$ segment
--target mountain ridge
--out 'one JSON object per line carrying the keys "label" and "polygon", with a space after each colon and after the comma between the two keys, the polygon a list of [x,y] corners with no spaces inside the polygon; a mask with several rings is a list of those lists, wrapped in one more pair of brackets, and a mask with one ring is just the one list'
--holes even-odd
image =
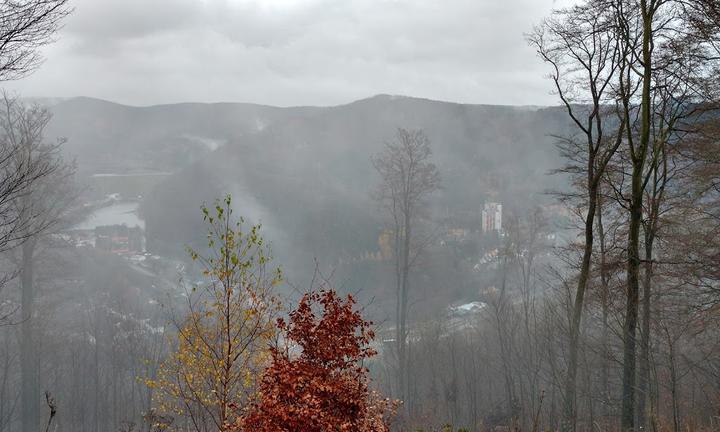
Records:
{"label": "mountain ridge", "polygon": [[287,109],[300,108],[332,108],[355,104],[356,103],[375,99],[380,100],[392,100],[407,99],[417,101],[421,101],[457,105],[478,106],[495,107],[503,107],[535,109],[554,108],[556,105],[511,104],[468,103],[399,94],[378,93],[370,96],[357,99],[342,103],[325,105],[321,104],[279,105],[267,104],[258,102],[238,101],[214,101],[210,102],[194,101],[171,102],[163,103],[143,104],[139,105],[119,102],[104,98],[84,95],[61,97],[53,97],[47,96],[22,98],[26,100],[41,103],[44,101],[49,101],[48,105],[55,105],[68,102],[79,101],[101,102],[124,107],[141,109],[150,108],[167,107],[181,105],[210,106],[215,105],[225,106],[240,105],[253,106],[267,108]]}

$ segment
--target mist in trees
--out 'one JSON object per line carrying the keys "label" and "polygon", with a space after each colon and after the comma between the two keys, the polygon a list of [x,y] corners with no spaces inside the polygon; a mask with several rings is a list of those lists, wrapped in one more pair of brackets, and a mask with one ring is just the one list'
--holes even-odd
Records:
{"label": "mist in trees", "polygon": [[[502,106],[444,102],[407,96],[380,95],[342,105],[277,107],[245,103],[192,103],[132,106],[89,98],[28,97],[5,89],[0,100],[0,432],[325,431],[573,431],[712,431],[720,429],[720,85],[720,7],[715,0],[578,0],[533,19],[535,25],[517,29],[526,39],[528,72],[537,61],[539,85],[552,95],[552,106]],[[218,5],[211,0],[191,20],[180,5],[161,20],[100,27],[73,14],[88,5],[67,0],[7,0],[0,5],[0,83],[33,83],[36,72],[58,67],[57,54],[93,56],[93,46],[79,36],[90,28],[106,46],[102,56],[116,60],[147,36],[164,48],[185,26],[198,30],[191,44],[206,41],[201,24]],[[422,28],[359,55],[387,64],[386,74],[427,56],[426,66],[460,54],[446,39],[417,51],[413,44]],[[304,24],[273,35],[272,43],[241,42],[269,57],[275,49],[302,50],[292,39],[311,30]],[[307,6],[276,3],[261,10],[285,24],[315,16]],[[445,69],[425,66],[406,78],[408,89],[426,73]],[[441,3],[427,24],[464,5]],[[286,60],[301,69],[316,60],[309,55]],[[287,74],[285,83],[302,83],[299,75]],[[257,30],[237,24],[238,36]],[[496,67],[492,52],[483,54],[492,70]],[[194,69],[183,65],[168,80]],[[358,13],[339,6],[332,14]]]}

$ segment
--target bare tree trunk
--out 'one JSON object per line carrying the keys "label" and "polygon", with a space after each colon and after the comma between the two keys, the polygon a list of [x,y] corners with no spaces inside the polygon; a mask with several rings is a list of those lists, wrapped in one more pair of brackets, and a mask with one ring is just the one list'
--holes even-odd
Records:
{"label": "bare tree trunk", "polygon": [[[651,122],[651,100],[653,33],[654,14],[656,5],[653,0],[649,6],[646,0],[640,0],[643,29],[642,34],[642,82],[640,132],[640,138],[637,149],[629,139],[632,168],[631,194],[629,208],[629,226],[627,246],[627,273],[626,280],[627,288],[626,311],[623,333],[624,350],[623,357],[623,375],[621,425],[622,432],[635,430],[636,366],[636,333],[639,304],[639,274],[640,262],[639,239],[643,213],[643,201],[644,187],[643,176],[647,152],[650,144]],[[625,100],[626,116],[629,116],[629,101]],[[631,135],[630,129],[627,135]]]}
{"label": "bare tree trunk", "polygon": [[22,318],[20,347],[21,351],[21,399],[22,405],[21,414],[22,432],[37,432],[40,428],[40,395],[38,377],[39,368],[38,363],[39,359],[36,350],[37,345],[35,339],[34,316],[34,307],[35,297],[33,281],[33,262],[34,240],[31,239],[22,244],[21,271],[21,314]]}
{"label": "bare tree trunk", "polygon": [[48,422],[45,429],[45,432],[49,432],[53,421],[55,417],[57,412],[55,400],[50,394],[49,392],[45,392],[45,397],[49,410],[49,415]]}
{"label": "bare tree trunk", "polygon": [[398,376],[399,398],[404,401],[409,408],[411,401],[407,400],[408,394],[408,384],[407,380],[408,376],[407,365],[407,327],[409,278],[410,268],[410,244],[411,228],[410,224],[411,216],[410,211],[406,209],[404,217],[403,236],[402,241],[400,277],[399,296],[397,323],[398,330],[397,334],[398,354]]}
{"label": "bare tree trunk", "polygon": [[670,386],[673,422],[673,432],[680,432],[680,417],[678,399],[678,382],[676,362],[675,342],[671,336],[669,330],[666,329],[668,344],[668,348],[669,350],[668,355],[670,374]]}
{"label": "bare tree trunk", "polygon": [[[588,191],[589,204],[585,224],[585,244],[574,304],[570,323],[568,372],[566,377],[564,397],[564,412],[563,431],[575,431],[576,425],[576,388],[579,348],[579,340],[581,320],[584,303],[584,297],[589,277],[593,245],[594,238],[593,229],[597,200],[597,189]],[[592,185],[593,170],[591,168],[588,173],[590,185]]]}
{"label": "bare tree trunk", "polygon": [[[568,368],[564,383],[563,418],[561,429],[566,432],[576,430],[576,387],[581,324],[586,290],[590,274],[598,188],[603,175],[621,142],[620,138],[627,123],[625,119],[620,122],[614,142],[611,135],[605,133],[603,107],[608,105],[606,90],[614,79],[618,64],[601,59],[615,58],[618,46],[614,40],[614,36],[606,31],[610,22],[615,22],[615,17],[607,14],[608,10],[598,2],[589,2],[588,7],[572,8],[560,13],[563,19],[548,21],[530,40],[544,61],[552,66],[551,78],[570,118],[584,137],[581,144],[568,139],[561,150],[572,161],[567,170],[571,171],[582,188],[583,207],[587,206],[587,211],[584,215],[584,248],[569,322],[568,337]],[[587,107],[586,111],[576,109],[578,104]],[[582,78],[573,75],[582,70]],[[590,52],[581,47],[593,46]]]}
{"label": "bare tree trunk", "polygon": [[646,261],[644,270],[643,291],[642,327],[641,336],[641,348],[639,366],[638,399],[637,414],[637,425],[641,428],[648,429],[648,416],[647,407],[650,372],[650,354],[649,356],[650,347],[651,294],[653,269],[652,258],[653,260],[653,244],[654,236],[652,232],[648,232],[654,228],[652,226],[647,228],[648,231],[645,236],[645,257]]}
{"label": "bare tree trunk", "polygon": [[610,359],[609,342],[609,304],[610,300],[609,285],[609,277],[607,266],[607,252],[606,235],[603,220],[603,206],[602,195],[599,188],[598,193],[599,193],[597,207],[597,223],[600,253],[599,271],[601,284],[600,291],[602,320],[601,341],[602,352],[600,377],[601,381],[602,397],[601,396],[602,406],[601,415],[604,423],[607,423],[610,415],[609,406],[609,363]]}
{"label": "bare tree trunk", "polygon": [[621,426],[623,431],[631,431],[635,428],[636,352],[636,331],[638,318],[639,300],[639,268],[640,264],[639,249],[639,235],[642,216],[642,174],[641,167],[637,164],[633,171],[633,177],[632,184],[633,196],[630,208],[630,219],[627,251],[628,255],[627,274],[627,293],[625,319],[623,330],[623,340],[624,344],[623,363],[622,408]]}
{"label": "bare tree trunk", "polygon": [[100,351],[100,339],[101,337],[99,329],[99,317],[96,315],[93,320],[94,334],[95,341],[93,353],[93,372],[94,376],[93,383],[94,402],[93,411],[93,422],[95,430],[100,430],[100,407],[101,403],[100,362],[99,349]]}
{"label": "bare tree trunk", "polygon": [[507,322],[512,318],[507,315],[512,311],[506,297],[508,265],[508,256],[504,256],[500,293],[495,305],[494,310],[498,340],[501,358],[505,388],[506,406],[507,413],[512,413],[514,407],[515,399],[512,357],[511,348],[513,336],[507,327]]}
{"label": "bare tree trunk", "polygon": [[2,373],[0,381],[0,430],[6,430],[11,420],[12,408],[11,398],[10,394],[12,390],[10,378],[14,371],[12,370],[13,364],[13,358],[16,354],[11,344],[9,332],[2,332],[3,348],[0,352],[0,356],[2,360]]}
{"label": "bare tree trunk", "polygon": [[557,370],[556,361],[557,356],[556,355],[555,344],[553,340],[549,340],[548,347],[548,358],[553,384],[551,388],[552,390],[549,411],[549,423],[554,426],[558,424],[558,419],[556,399],[556,388],[559,387],[559,383],[560,379],[558,378],[559,374]]}

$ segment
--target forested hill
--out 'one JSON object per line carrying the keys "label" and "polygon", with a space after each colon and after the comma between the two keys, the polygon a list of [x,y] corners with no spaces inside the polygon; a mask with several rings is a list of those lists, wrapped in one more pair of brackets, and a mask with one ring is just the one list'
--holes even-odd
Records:
{"label": "forested hill", "polygon": [[552,135],[565,134],[568,125],[565,113],[558,108],[544,108],[456,104],[406,97],[381,95],[340,106],[280,108],[248,104],[184,104],[143,107],[130,107],[93,99],[75,98],[52,106],[55,115],[49,135],[68,137],[67,150],[77,156],[80,170],[85,173],[154,170],[174,173],[142,201],[149,246],[161,252],[182,251],[182,245],[203,239],[204,231],[198,213],[199,204],[232,192],[240,214],[263,223],[279,257],[286,260],[322,258],[352,257],[376,248],[381,221],[370,193],[379,181],[371,163],[371,156],[381,150],[385,141],[391,140],[397,127],[423,129],[431,140],[435,159],[443,179],[443,188],[434,198],[432,210],[444,217],[478,215],[483,202],[488,199],[501,201],[509,208],[523,209],[539,200],[548,200],[542,193],[563,181],[546,174],[560,164]]}
{"label": "forested hill", "polygon": [[111,172],[174,171],[229,141],[237,141],[248,135],[264,129],[269,124],[307,115],[319,108],[278,108],[253,104],[227,103],[206,104],[188,103],[142,107],[134,107],[92,98],[80,97],[60,101],[40,100],[36,102],[49,105],[54,117],[46,133],[47,137],[64,137],[69,139],[64,149],[78,160],[80,171],[84,173]]}

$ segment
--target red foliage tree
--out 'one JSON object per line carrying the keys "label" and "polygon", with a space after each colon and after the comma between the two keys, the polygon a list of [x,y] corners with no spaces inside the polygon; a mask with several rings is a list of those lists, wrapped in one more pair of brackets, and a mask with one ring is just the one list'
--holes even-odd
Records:
{"label": "red foliage tree", "polygon": [[260,386],[259,401],[239,420],[237,429],[249,431],[270,432],[327,432],[331,431],[384,432],[389,430],[387,418],[394,404],[389,401],[380,399],[368,389],[368,370],[363,364],[364,360],[376,354],[368,345],[374,336],[369,323],[363,319],[359,311],[354,310],[355,301],[351,295],[343,300],[332,290],[322,290],[304,295],[295,311],[290,314],[288,323],[279,318],[277,325],[286,338],[287,348],[272,350],[272,364],[265,370]]}

